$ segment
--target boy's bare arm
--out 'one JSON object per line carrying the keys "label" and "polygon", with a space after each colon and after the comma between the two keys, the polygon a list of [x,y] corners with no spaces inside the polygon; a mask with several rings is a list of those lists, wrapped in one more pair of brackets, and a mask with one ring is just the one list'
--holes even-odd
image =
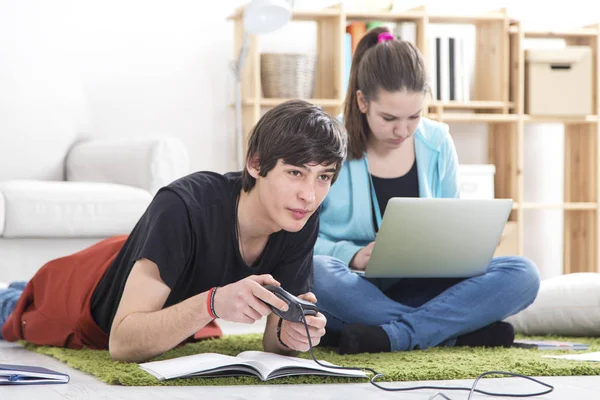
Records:
{"label": "boy's bare arm", "polygon": [[[170,293],[170,288],[161,280],[157,264],[146,259],[142,259],[136,262],[129,276],[111,328],[109,343],[109,350],[112,358],[121,361],[139,362],[148,360],[171,349],[208,324],[212,319],[208,312],[207,305],[208,292],[201,293],[166,309],[161,309]],[[261,299],[281,309],[287,309],[286,303],[264,288],[263,285],[280,285],[269,274],[251,276],[218,289],[214,298],[214,308],[217,316],[228,321],[247,323],[252,323],[270,313],[270,309]]]}
{"label": "boy's bare arm", "polygon": [[208,324],[212,319],[208,314],[206,306],[207,292],[196,295],[176,305],[162,309],[165,302],[170,293],[170,289],[161,279],[157,265],[148,259],[141,259],[136,262],[127,280],[122,297],[112,324],[109,342],[109,350],[112,358],[119,361],[139,362],[148,360],[171,349],[189,337]]}

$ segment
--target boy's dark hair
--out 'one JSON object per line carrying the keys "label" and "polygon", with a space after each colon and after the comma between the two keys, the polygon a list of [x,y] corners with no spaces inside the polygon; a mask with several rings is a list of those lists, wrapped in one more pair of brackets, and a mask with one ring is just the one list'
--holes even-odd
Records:
{"label": "boy's dark hair", "polygon": [[[332,183],[336,180],[346,155],[347,147],[347,136],[343,125],[335,118],[323,111],[321,107],[302,100],[289,100],[273,108],[263,115],[251,131],[248,141],[248,148],[246,156],[246,161],[258,156],[260,176],[265,177],[276,165],[279,159],[290,165],[301,166],[312,162],[336,166],[336,171]],[[244,167],[242,175],[242,186],[244,191],[249,192],[254,186],[256,181]]]}
{"label": "boy's dark hair", "polygon": [[361,90],[367,101],[375,100],[380,89],[390,92],[402,91],[415,92],[428,92],[428,88],[424,61],[421,53],[411,42],[399,40],[389,40],[378,43],[378,36],[382,33],[391,31],[385,27],[377,27],[368,31],[358,43],[352,62],[348,89],[346,95],[344,107],[344,121],[348,136],[348,159],[361,159],[366,149],[367,139],[370,130],[365,115],[361,113],[357,101],[357,90]]}

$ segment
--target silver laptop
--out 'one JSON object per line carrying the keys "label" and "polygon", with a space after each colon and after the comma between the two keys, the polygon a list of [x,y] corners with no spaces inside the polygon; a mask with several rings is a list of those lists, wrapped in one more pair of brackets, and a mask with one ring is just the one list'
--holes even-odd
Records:
{"label": "silver laptop", "polygon": [[378,232],[370,260],[363,274],[366,278],[463,278],[476,276],[485,273],[501,237],[502,232],[512,209],[513,199],[492,199],[486,200],[470,199],[391,198],[387,204],[381,226]]}

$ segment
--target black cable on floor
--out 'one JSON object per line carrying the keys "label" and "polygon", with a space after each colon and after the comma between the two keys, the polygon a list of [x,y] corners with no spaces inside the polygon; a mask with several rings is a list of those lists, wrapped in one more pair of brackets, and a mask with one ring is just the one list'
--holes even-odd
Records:
{"label": "black cable on floor", "polygon": [[[439,390],[464,391],[469,391],[468,400],[471,400],[474,393],[478,393],[490,396],[494,396],[515,397],[519,398],[524,397],[532,397],[544,395],[550,393],[554,390],[553,386],[538,380],[534,378],[516,373],[501,371],[490,371],[480,374],[475,380],[472,387],[460,387],[420,386],[401,388],[387,388],[374,380],[386,376],[368,367],[346,367],[325,365],[319,362],[314,355],[312,343],[307,323],[304,314],[302,305],[298,303],[298,307],[302,310],[302,321],[305,327],[309,344],[309,352],[314,362],[325,368],[347,370],[367,371],[374,375],[370,379],[370,383],[381,390],[388,391],[409,391],[430,389]],[[546,387],[548,389],[544,391],[532,393],[519,394],[511,393],[498,393],[485,391],[480,389],[476,389],[477,384],[485,375],[505,375],[527,379]],[[438,391],[431,399],[440,396],[448,400],[452,400],[442,393]]]}

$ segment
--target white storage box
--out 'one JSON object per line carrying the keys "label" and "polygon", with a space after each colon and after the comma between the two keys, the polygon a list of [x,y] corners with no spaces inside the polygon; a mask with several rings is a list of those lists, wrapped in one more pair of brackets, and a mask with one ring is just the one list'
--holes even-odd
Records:
{"label": "white storage box", "polygon": [[526,113],[534,115],[579,116],[595,114],[592,110],[592,55],[591,48],[587,46],[569,46],[561,49],[534,49],[526,50]]}
{"label": "white storage box", "polygon": [[491,164],[464,164],[459,166],[460,198],[467,199],[492,199],[495,197],[494,186],[495,166]]}

